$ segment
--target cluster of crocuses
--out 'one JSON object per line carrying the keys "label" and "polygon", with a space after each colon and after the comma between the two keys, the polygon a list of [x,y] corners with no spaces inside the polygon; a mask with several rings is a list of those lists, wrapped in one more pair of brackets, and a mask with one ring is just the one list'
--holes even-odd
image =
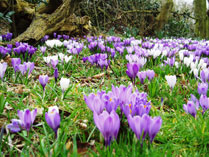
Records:
{"label": "cluster of crocuses", "polygon": [[68,56],[63,54],[64,53],[58,53],[58,55],[43,57],[44,61],[46,62],[48,66],[50,66],[54,69],[54,73],[55,81],[57,80],[59,73],[58,75],[58,70],[57,66],[59,62],[59,58],[60,59],[62,64],[65,63],[67,64],[72,58],[72,56]]}
{"label": "cluster of crocuses", "polygon": [[70,42],[67,46],[67,50],[68,48],[67,52],[74,55],[79,55],[82,51],[84,47],[83,43],[79,43],[75,44],[72,43],[71,45]]}
{"label": "cluster of crocuses", "polygon": [[60,47],[63,46],[63,42],[59,41],[61,40],[55,39],[51,39],[53,40],[46,40],[45,42],[46,46],[52,48],[56,47]]}
{"label": "cluster of crocuses", "polygon": [[198,84],[198,89],[197,89],[200,96],[199,101],[192,93],[191,96],[190,100],[187,102],[188,103],[183,105],[183,110],[184,108],[185,112],[190,114],[194,117],[196,117],[197,111],[199,108],[200,105],[202,108],[202,114],[204,114],[209,108],[209,98],[207,96],[208,87],[208,83],[206,81],[202,81],[204,82]]}
{"label": "cluster of crocuses", "polygon": [[11,63],[14,69],[15,73],[16,74],[19,70],[23,76],[24,75],[27,73],[28,75],[29,76],[33,70],[34,68],[35,67],[33,62],[23,62],[23,64],[21,64],[21,59],[19,58],[12,58]]}
{"label": "cluster of crocuses", "polygon": [[127,66],[126,74],[128,75],[134,85],[135,83],[135,79],[137,75],[138,77],[139,78],[141,83],[143,84],[145,79],[148,77],[149,80],[152,80],[154,78],[155,74],[156,73],[152,70],[143,71],[139,72],[139,69],[144,65],[139,64],[143,62],[138,62],[140,63],[128,63]]}
{"label": "cluster of crocuses", "polygon": [[12,45],[8,44],[7,47],[0,46],[0,55],[3,59],[7,54],[11,54],[12,50]]}
{"label": "cluster of crocuses", "polygon": [[46,43],[47,46],[52,48],[54,47],[58,47],[65,46],[63,47],[67,48],[67,52],[74,55],[77,54],[75,55],[79,55],[82,51],[84,47],[84,44],[82,43],[77,42],[75,39],[65,40],[62,42],[61,41],[57,39],[52,39],[54,40],[47,40]]}
{"label": "cluster of crocuses", "polygon": [[126,58],[129,62],[127,65],[127,69],[126,72],[129,77],[134,84],[135,84],[135,79],[137,75],[139,79],[142,84],[143,84],[145,79],[148,78],[150,80],[152,80],[154,78],[155,74],[156,73],[152,70],[142,71],[139,72],[140,68],[143,67],[146,62],[146,59],[144,57],[140,57],[137,55],[127,55]]}
{"label": "cluster of crocuses", "polygon": [[6,34],[1,35],[2,41],[11,41],[12,39],[13,34],[9,32]]}
{"label": "cluster of crocuses", "polygon": [[69,39],[69,35],[66,35],[62,34],[64,35],[57,34],[55,31],[53,34],[53,37],[58,39],[58,40],[62,39],[67,40]]}
{"label": "cluster of crocuses", "polygon": [[155,117],[153,118],[148,115],[150,111],[151,107],[151,102],[147,101],[147,93],[140,93],[137,89],[134,93],[131,85],[127,87],[123,85],[116,87],[112,85],[112,90],[107,93],[103,91],[99,92],[96,94],[92,93],[88,95],[89,96],[84,95],[84,99],[88,107],[93,111],[94,121],[97,127],[102,134],[104,138],[106,146],[110,144],[114,139],[117,139],[120,127],[120,118],[116,112],[119,107],[122,114],[123,112],[128,120],[129,125],[132,130],[135,134],[138,140],[142,137],[143,141],[148,134],[151,143],[160,129],[162,124],[162,119],[159,117]]}
{"label": "cluster of crocuses", "polygon": [[[7,128],[11,130],[10,131],[14,133],[18,132],[22,130],[27,130],[25,131],[29,132],[34,122],[37,115],[37,109],[35,109],[31,111],[28,109],[24,109],[26,110],[18,110],[17,112],[19,119],[12,119],[11,122],[13,122],[9,124],[8,123]],[[58,107],[57,106],[53,106],[48,108],[48,112],[45,113],[45,119],[48,125],[52,128],[55,133],[56,137],[57,135],[57,131],[60,125],[60,121],[61,121]]]}
{"label": "cluster of crocuses", "polygon": [[90,62],[92,65],[97,64],[95,65],[100,66],[101,70],[102,69],[105,67],[107,70],[109,63],[110,65],[110,60],[108,60],[108,58],[107,54],[102,54],[98,53],[90,56],[84,57],[83,58],[83,62],[89,61],[87,62]]}
{"label": "cluster of crocuses", "polygon": [[24,58],[27,62],[29,58],[30,59],[37,50],[38,49],[26,43],[16,42],[14,49],[13,46],[14,45],[8,44],[6,47],[0,46],[0,52],[1,56],[5,57],[7,54],[12,55],[12,51],[13,51],[14,55],[20,57],[22,54],[23,60]]}
{"label": "cluster of crocuses", "polygon": [[32,58],[32,57],[35,53],[37,50],[38,49],[32,46],[27,43],[16,42],[16,48],[13,48],[13,51],[16,56],[18,56],[22,55],[25,60],[28,61],[28,59]]}

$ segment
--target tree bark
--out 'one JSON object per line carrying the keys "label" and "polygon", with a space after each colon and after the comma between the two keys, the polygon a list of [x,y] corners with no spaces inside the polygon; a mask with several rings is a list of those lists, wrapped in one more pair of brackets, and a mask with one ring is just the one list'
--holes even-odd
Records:
{"label": "tree bark", "polygon": [[165,1],[161,9],[159,14],[156,19],[155,26],[155,30],[159,31],[159,29],[160,31],[167,22],[169,18],[173,8],[174,2],[173,4],[173,0],[166,0],[166,3]]}
{"label": "tree bark", "polygon": [[[31,24],[27,29],[26,31],[21,34],[16,38],[12,40],[12,42],[21,41],[29,41],[33,40],[37,41],[44,37],[47,34],[51,34],[56,31],[59,31],[66,23],[72,14],[73,14],[76,7],[81,0],[64,0],[62,4],[51,14],[44,14],[46,13],[41,14],[37,13],[34,18]],[[33,11],[29,12],[32,13],[32,12]]]}
{"label": "tree bark", "polygon": [[207,18],[206,9],[206,0],[194,0],[194,8],[195,16],[197,20],[196,21],[195,27],[195,31],[197,35],[198,36],[202,38],[206,38],[207,31],[206,30],[206,22]]}
{"label": "tree bark", "polygon": [[[20,35],[13,39],[11,42],[12,43],[23,41],[24,42],[33,42],[38,41],[48,34],[49,35],[55,32],[63,34],[64,33],[71,35],[79,34],[80,35],[88,33],[88,32],[91,28],[90,22],[90,18],[88,16],[80,17],[75,16],[74,12],[76,8],[82,0],[47,0],[48,4],[47,5],[43,4],[42,2],[40,6],[38,6],[34,5],[22,0],[16,0],[16,3],[14,8],[15,14],[17,16],[22,14],[26,17],[25,22],[31,22],[28,27],[25,28]],[[4,0],[0,3],[4,2],[4,7],[8,7],[9,3],[6,2],[10,2],[8,0]],[[21,20],[25,20],[20,15],[20,19],[17,19],[17,23],[21,25]],[[21,26],[17,28],[21,28]]]}

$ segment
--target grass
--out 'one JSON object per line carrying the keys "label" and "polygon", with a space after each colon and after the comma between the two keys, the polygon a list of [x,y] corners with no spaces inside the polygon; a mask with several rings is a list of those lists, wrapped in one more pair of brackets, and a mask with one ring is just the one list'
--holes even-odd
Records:
{"label": "grass", "polygon": [[[162,59],[153,60],[149,58],[146,64],[140,71],[148,69],[153,69],[157,75],[151,82],[146,79],[143,85],[137,78],[136,87],[140,92],[147,92],[148,98],[151,102],[152,106],[150,116],[161,116],[163,122],[162,126],[153,143],[145,142],[141,145],[129,127],[125,116],[122,121],[117,141],[112,142],[110,146],[106,148],[103,140],[99,131],[95,126],[92,113],[85,103],[83,96],[99,90],[110,91],[112,84],[116,86],[124,85],[128,86],[131,82],[126,74],[126,66],[125,53],[122,57],[117,53],[117,57],[111,61],[111,68],[106,71],[95,66],[91,66],[90,63],[82,63],[82,57],[92,54],[86,47],[79,56],[75,55],[68,65],[63,65],[60,61],[58,65],[59,73],[59,79],[62,77],[70,78],[71,84],[62,101],[61,97],[62,93],[59,83],[54,81],[52,68],[48,67],[42,59],[43,55],[40,51],[36,52],[32,59],[36,67],[29,79],[20,75],[15,79],[13,67],[9,66],[4,77],[5,80],[0,87],[0,127],[4,127],[9,123],[11,119],[17,118],[17,110],[31,109],[38,108],[38,113],[34,125],[28,136],[26,131],[22,131],[14,134],[7,131],[2,131],[0,137],[0,152],[4,156],[66,156],[70,154],[73,156],[82,156],[86,155],[93,156],[187,156],[208,156],[209,138],[209,117],[207,111],[203,116],[199,110],[196,119],[185,113],[182,106],[187,102],[191,93],[199,98],[197,90],[198,81],[193,75],[189,74],[190,69],[183,65],[179,68],[167,66],[161,67]],[[44,115],[48,111],[48,107],[56,105],[60,108],[61,123],[56,140],[53,130],[47,125]],[[49,74],[50,80],[46,87],[45,97],[43,99],[43,90],[38,80],[38,76],[42,74]],[[177,83],[172,91],[165,80],[165,75],[177,75]],[[44,56],[57,54],[59,52],[67,54],[65,47],[48,49]],[[163,104],[160,102],[163,97]],[[95,75],[101,75],[96,78]]]}

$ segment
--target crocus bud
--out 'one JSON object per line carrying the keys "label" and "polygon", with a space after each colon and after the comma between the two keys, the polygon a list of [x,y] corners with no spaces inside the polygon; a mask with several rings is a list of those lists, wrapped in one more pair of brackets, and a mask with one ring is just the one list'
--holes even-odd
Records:
{"label": "crocus bud", "polygon": [[154,78],[155,74],[156,73],[152,70],[148,70],[146,71],[146,75],[150,81],[151,80]]}
{"label": "crocus bud", "polygon": [[173,75],[170,76],[166,75],[165,77],[169,86],[173,89],[176,83],[176,76],[175,75],[171,76]]}
{"label": "crocus bud", "polygon": [[54,71],[55,82],[57,82],[57,79],[59,76],[58,70],[57,67]]}
{"label": "crocus bud", "polygon": [[154,139],[156,135],[159,131],[162,125],[162,121],[161,117],[154,117],[153,119],[152,117],[149,127],[149,134],[151,144]]}
{"label": "crocus bud", "polygon": [[140,81],[143,85],[145,79],[146,79],[147,76],[145,71],[140,71],[142,72],[138,72],[137,75],[140,80]]}
{"label": "crocus bud", "polygon": [[0,77],[3,82],[3,79],[5,72],[7,68],[7,63],[5,61],[4,63],[0,63]]}
{"label": "crocus bud", "polygon": [[48,79],[48,75],[40,75],[39,77],[39,81],[43,88],[44,91],[45,89],[45,87],[48,82],[49,78]]}
{"label": "crocus bud", "polygon": [[52,106],[51,108],[50,106],[47,113],[45,113],[45,118],[48,125],[52,128],[56,135],[57,137],[57,131],[60,125],[60,119],[59,110],[57,106]]}
{"label": "crocus bud", "polygon": [[127,69],[126,72],[129,77],[130,78],[133,83],[139,70],[139,65],[134,63],[132,64],[128,63],[127,65]]}
{"label": "crocus bud", "polygon": [[206,95],[207,95],[208,85],[207,81],[206,83],[199,83],[198,86],[198,91],[199,95],[203,95],[201,94]]}
{"label": "crocus bud", "polygon": [[18,67],[19,72],[20,71],[22,75],[25,75],[27,71],[27,67],[26,64],[19,64]]}
{"label": "crocus bud", "polygon": [[44,56],[46,49],[46,47],[45,46],[41,46],[40,49],[40,50],[43,54]]}
{"label": "crocus bud", "polygon": [[110,114],[106,111],[103,111],[99,116],[95,111],[94,114],[94,122],[99,130],[102,134],[105,140],[105,144],[106,146],[110,145],[111,141],[114,141],[112,140],[117,139],[118,131],[119,133],[120,124],[120,120],[118,115],[113,109]]}
{"label": "crocus bud", "polygon": [[52,67],[55,69],[59,61],[57,60],[59,59],[51,59],[50,64],[51,62]]}
{"label": "crocus bud", "polygon": [[18,65],[21,64],[21,59],[19,58],[12,58],[11,63],[15,71],[15,74],[18,70]]}
{"label": "crocus bud", "polygon": [[68,89],[70,81],[70,79],[65,78],[61,78],[60,83],[61,88],[63,93]]}
{"label": "crocus bud", "polygon": [[191,114],[194,118],[196,115],[196,109],[197,109],[194,103],[195,102],[189,101],[188,102],[186,105],[184,103],[183,108],[185,111],[185,112]]}

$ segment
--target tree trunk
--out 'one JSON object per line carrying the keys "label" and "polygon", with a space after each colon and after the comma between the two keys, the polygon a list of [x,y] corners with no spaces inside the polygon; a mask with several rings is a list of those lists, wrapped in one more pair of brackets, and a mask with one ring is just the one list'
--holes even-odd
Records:
{"label": "tree trunk", "polygon": [[206,8],[206,0],[194,0],[194,8],[195,16],[197,20],[196,21],[195,27],[195,31],[197,35],[198,36],[202,38],[206,38],[206,35],[208,30],[206,30],[206,23],[207,19]]}
{"label": "tree trunk", "polygon": [[156,19],[155,26],[155,30],[159,31],[159,29],[160,31],[163,27],[167,22],[169,18],[173,8],[174,2],[173,4],[173,0],[166,0],[162,6],[162,7],[159,14]]}
{"label": "tree trunk", "polygon": [[[46,5],[42,3],[40,6],[37,6],[21,0],[16,0],[15,10],[15,14],[20,14],[24,13],[27,17],[28,19],[32,21],[25,31],[11,41],[11,43],[14,43],[18,41],[31,42],[38,41],[43,38],[46,34],[50,35],[54,32],[65,33],[70,34],[70,35],[75,33],[82,34],[86,34],[91,27],[89,22],[90,18],[86,16],[82,17],[81,18],[74,15],[75,10],[78,5],[82,0],[47,0],[48,4]],[[19,24],[22,22],[18,21],[17,23]],[[23,18],[20,19],[23,20]]]}

